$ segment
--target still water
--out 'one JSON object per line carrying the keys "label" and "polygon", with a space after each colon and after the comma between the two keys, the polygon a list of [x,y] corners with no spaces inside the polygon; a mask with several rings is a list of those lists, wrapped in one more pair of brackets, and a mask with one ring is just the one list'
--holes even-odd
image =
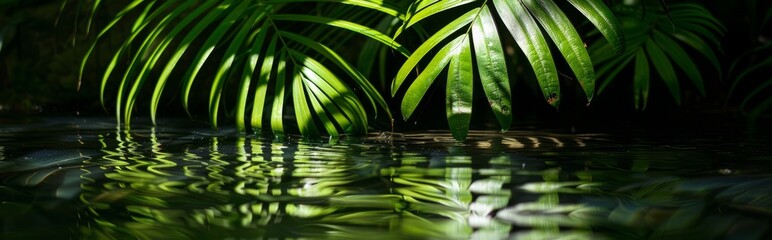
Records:
{"label": "still water", "polygon": [[678,131],[629,131],[622,133],[577,134],[559,130],[518,130],[505,133],[472,131],[466,143],[456,143],[447,132],[372,133],[366,137],[333,141],[278,140],[238,134],[232,129],[211,130],[205,126],[170,121],[156,128],[136,123],[131,131],[117,129],[111,118],[52,118],[41,120],[7,120],[0,127],[0,239],[450,239],[763,239],[772,237],[772,141],[764,135],[745,133],[742,128]]}

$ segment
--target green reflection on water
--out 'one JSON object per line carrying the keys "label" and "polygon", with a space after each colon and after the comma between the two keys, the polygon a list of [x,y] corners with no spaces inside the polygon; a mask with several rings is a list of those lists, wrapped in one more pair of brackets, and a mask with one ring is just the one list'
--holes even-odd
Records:
{"label": "green reflection on water", "polygon": [[[628,179],[619,182],[607,181],[624,179],[624,174],[648,172],[652,163],[643,154],[616,161],[612,159],[586,160],[582,166],[571,166],[568,162],[515,159],[516,155],[504,152],[487,156],[476,156],[465,147],[447,146],[444,151],[426,154],[382,145],[273,142],[245,136],[233,138],[217,136],[162,141],[159,133],[152,129],[145,137],[119,130],[111,136],[100,134],[103,156],[92,161],[99,168],[84,168],[81,200],[86,204],[90,218],[80,229],[88,237],[190,238],[211,237],[349,238],[358,239],[365,235],[377,239],[427,238],[488,239],[563,239],[644,238],[655,236],[691,238],[691,234],[708,237],[726,235],[734,227],[757,226],[757,230],[745,235],[759,238],[768,232],[769,220],[749,224],[747,215],[739,214],[717,217],[715,204],[763,215],[770,214],[769,198],[753,199],[769,192],[743,192],[746,188],[732,188],[723,181],[694,180],[688,181],[676,177],[656,178],[637,184]],[[694,229],[706,223],[724,230],[697,234]],[[685,192],[702,198],[674,196],[677,192]],[[533,145],[541,144],[536,137],[526,137]],[[715,198],[732,193],[748,196]],[[763,178],[749,189],[771,181]],[[737,183],[751,184],[755,182],[741,179]],[[545,138],[553,142],[562,143],[558,138]]]}
{"label": "green reflection on water", "polygon": [[[120,130],[96,132],[76,139],[93,145],[101,151],[93,154],[85,147],[76,151],[25,150],[11,141],[0,144],[0,181],[0,208],[4,237],[45,236],[56,234],[24,228],[24,224],[53,216],[73,220],[58,227],[58,234],[79,238],[157,239],[180,238],[305,238],[360,239],[364,236],[376,239],[563,239],[627,239],[660,238],[682,239],[737,238],[762,239],[769,237],[772,212],[772,177],[767,173],[746,174],[755,170],[703,160],[707,155],[691,149],[654,149],[648,146],[621,151],[596,148],[605,146],[590,138],[521,135],[491,136],[472,131],[467,144],[454,143],[448,135],[434,133],[420,139],[390,140],[385,143],[345,141],[336,144],[302,141],[279,142],[227,133],[213,134],[133,129],[132,133]],[[33,162],[29,156],[46,156]],[[770,169],[769,165],[759,164],[758,169]],[[69,203],[70,195],[76,196],[76,203]],[[36,228],[47,228],[46,222],[41,222]]]}
{"label": "green reflection on water", "polygon": [[[223,142],[218,136],[200,139],[207,142],[206,148],[196,142],[175,146],[161,142],[153,128],[147,139],[137,142],[130,132],[118,131],[112,139],[101,138],[104,155],[98,163],[101,173],[86,172],[83,177],[90,180],[83,187],[82,201],[86,203],[96,225],[83,226],[83,234],[94,236],[120,234],[153,238],[169,232],[187,237],[205,235],[262,236],[356,238],[364,234],[385,238],[504,238],[513,237],[536,238],[564,235],[574,238],[597,238],[590,229],[592,217],[602,210],[571,201],[562,204],[560,194],[587,194],[592,187],[590,181],[562,181],[559,168],[547,167],[530,170],[518,169],[519,165],[509,154],[474,159],[463,147],[449,146],[446,154],[430,155],[384,149],[368,145],[336,145],[301,142],[294,144],[267,141],[243,136]],[[511,182],[513,176],[542,179],[538,181]],[[488,162],[491,168],[472,168],[474,161]],[[513,200],[513,195],[529,195],[532,201]],[[514,228],[527,228],[514,233]]]}
{"label": "green reflection on water", "polygon": [[[472,158],[460,152],[455,155],[431,157],[407,153],[388,154],[368,152],[368,147],[352,151],[352,147],[301,142],[295,145],[238,136],[229,146],[222,146],[219,137],[210,137],[206,149],[194,144],[170,146],[161,142],[153,129],[146,140],[137,141],[131,132],[117,131],[113,137],[100,136],[104,157],[93,162],[99,166],[98,171],[84,170],[81,199],[87,206],[94,223],[81,228],[86,236],[130,236],[149,238],[176,236],[189,237],[227,233],[234,236],[256,236],[358,238],[364,233],[378,233],[377,238],[431,237],[442,238],[469,238],[478,228],[480,233],[507,236],[511,226],[492,220],[492,211],[505,206],[509,200],[508,190],[480,188],[487,181],[508,181],[509,171],[489,172],[477,185],[473,184]],[[501,165],[508,164],[507,156],[493,159]],[[472,185],[476,186],[480,196],[474,201]],[[488,210],[474,212],[471,207]],[[183,150],[176,154],[166,149]],[[440,167],[422,167],[435,164]]]}

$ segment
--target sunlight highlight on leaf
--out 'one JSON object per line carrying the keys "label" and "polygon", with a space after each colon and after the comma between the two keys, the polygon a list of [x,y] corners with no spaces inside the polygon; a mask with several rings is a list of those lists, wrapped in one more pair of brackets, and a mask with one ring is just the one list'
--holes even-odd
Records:
{"label": "sunlight highlight on leaf", "polygon": [[465,35],[461,35],[441,48],[438,52],[432,59],[425,70],[420,73],[416,79],[410,85],[402,101],[401,108],[403,119],[409,118],[431,85],[448,64],[453,56],[459,53],[465,40],[468,37]]}
{"label": "sunlight highlight on leaf", "polygon": [[[469,11],[457,18],[438,31],[419,46],[403,64],[400,68],[393,82],[392,81],[391,92],[392,96],[394,96],[410,73],[429,52],[432,49],[454,33],[473,21],[479,9],[477,8]],[[408,115],[403,112],[403,116]]]}
{"label": "sunlight highlight on leaf", "polygon": [[557,71],[549,48],[539,26],[527,10],[522,5],[512,1],[498,0],[494,0],[493,2],[499,15],[510,34],[515,40],[520,49],[525,55],[532,67],[541,88],[545,100],[552,106],[557,107],[560,101],[560,90]]}
{"label": "sunlight highlight on leaf", "polygon": [[465,37],[459,44],[459,52],[451,57],[449,65],[448,74],[446,96],[446,113],[450,129],[452,134],[455,139],[465,139],[467,134],[472,113],[473,87],[473,79],[474,71],[472,67],[472,55],[469,44],[468,37]]}
{"label": "sunlight highlight on leaf", "polygon": [[[478,71],[488,102],[501,126],[502,131],[508,130],[512,120],[512,113],[511,94],[509,78],[503,49],[495,22],[488,7],[484,5],[480,14],[472,26],[471,33]],[[473,65],[470,61],[469,66]]]}
{"label": "sunlight highlight on leaf", "polygon": [[552,0],[523,0],[524,5],[531,12],[554,42],[567,61],[582,87],[588,102],[591,102],[595,91],[595,76],[592,63],[581,39],[572,24]]}

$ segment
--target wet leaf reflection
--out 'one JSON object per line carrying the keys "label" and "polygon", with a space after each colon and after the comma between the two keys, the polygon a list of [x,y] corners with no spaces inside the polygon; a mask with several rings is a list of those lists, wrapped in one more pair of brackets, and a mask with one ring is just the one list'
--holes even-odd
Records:
{"label": "wet leaf reflection", "polygon": [[443,151],[426,153],[401,150],[392,146],[367,144],[285,143],[247,137],[229,138],[225,136],[166,138],[152,129],[146,135],[117,131],[113,137],[100,139],[105,156],[95,162],[100,167],[95,171],[87,171],[82,177],[88,180],[83,186],[82,201],[87,204],[92,222],[83,225],[82,233],[92,236],[105,236],[155,238],[164,236],[195,237],[203,236],[265,237],[358,238],[365,234],[385,239],[402,238],[479,238],[490,239],[516,237],[536,238],[567,234],[575,238],[599,237],[591,233],[591,220],[608,212],[570,199],[561,201],[561,194],[586,194],[593,188],[590,181],[564,181],[560,169],[504,152],[489,157],[468,153],[468,148],[450,145]]}
{"label": "wet leaf reflection", "polygon": [[[554,134],[512,133],[495,135],[471,131],[467,143],[457,143],[446,133],[397,136],[384,143],[382,139],[351,139],[336,143],[290,140],[282,142],[227,132],[162,131],[145,129],[98,131],[79,140],[96,148],[73,151],[28,151],[10,143],[0,147],[0,181],[0,195],[3,227],[25,230],[21,223],[9,224],[21,216],[29,216],[25,222],[36,222],[49,214],[58,216],[69,215],[74,223],[60,228],[75,232],[74,238],[117,239],[213,239],[238,238],[379,239],[541,239],[742,238],[761,239],[769,237],[772,212],[772,178],[766,173],[738,175],[751,170],[729,164],[716,164],[690,149],[651,149],[647,145],[623,151],[591,136],[576,137]],[[23,156],[44,156],[32,161]]]}

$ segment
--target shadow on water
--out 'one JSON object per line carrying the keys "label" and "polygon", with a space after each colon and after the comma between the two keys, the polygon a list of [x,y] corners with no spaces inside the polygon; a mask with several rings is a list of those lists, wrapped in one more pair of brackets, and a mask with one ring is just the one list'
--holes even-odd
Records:
{"label": "shadow on water", "polygon": [[0,219],[3,238],[68,237],[102,239],[278,238],[385,239],[606,239],[691,239],[730,238],[761,239],[771,237],[772,187],[769,141],[729,137],[627,136],[608,134],[567,134],[547,131],[471,132],[467,142],[455,143],[448,132],[428,132],[401,134],[375,133],[360,139],[349,139],[336,143],[295,140],[281,141],[245,136],[226,130],[214,133],[202,126],[187,126],[160,128],[138,127],[129,132],[117,129],[106,119],[62,119],[0,128]]}

